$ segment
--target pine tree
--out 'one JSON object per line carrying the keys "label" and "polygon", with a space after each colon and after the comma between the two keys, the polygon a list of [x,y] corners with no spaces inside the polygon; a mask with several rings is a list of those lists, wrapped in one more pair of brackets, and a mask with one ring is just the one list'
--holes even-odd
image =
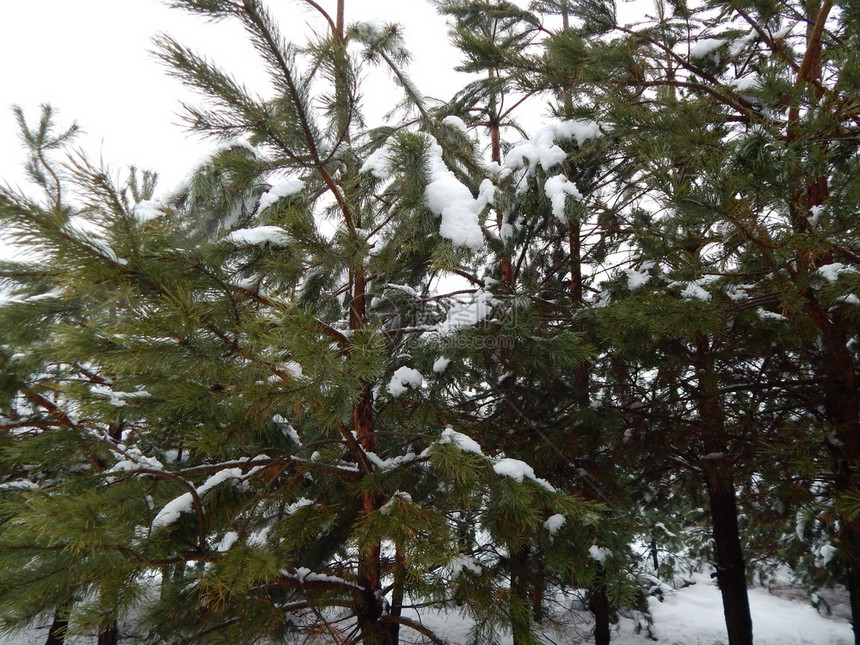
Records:
{"label": "pine tree", "polygon": [[[851,7],[830,4],[746,5],[716,2],[695,10],[684,3],[656,3],[656,16],[630,28],[613,22],[603,3],[578,3],[578,15],[600,35],[588,41],[575,31],[558,35],[548,45],[558,83],[570,83],[631,154],[630,172],[619,176],[621,188],[641,194],[640,208],[626,214],[636,242],[634,259],[648,264],[630,267],[617,286],[625,293],[647,282],[644,295],[613,311],[626,313],[613,326],[640,347],[649,316],[661,316],[660,324],[645,335],[658,340],[659,359],[638,364],[653,371],[648,406],[659,412],[666,401],[675,401],[684,416],[691,412],[698,421],[694,439],[702,442],[699,455],[731,455],[735,472],[700,463],[711,499],[720,579],[731,643],[752,643],[734,499],[738,488],[761,456],[736,450],[761,432],[773,448],[789,445],[786,419],[805,419],[804,440],[816,433],[819,450],[833,453],[830,469],[836,498],[851,490],[857,427],[857,358],[849,348],[856,333],[856,308],[848,302],[857,243],[844,224],[854,208],[856,137],[854,54],[849,44],[856,39],[856,18]],[[847,583],[856,606],[856,551],[852,518],[841,516],[841,552],[848,568]],[[815,399],[825,402],[822,428],[808,404]],[[739,446],[731,437],[747,438]]]}
{"label": "pine tree", "polygon": [[[346,27],[342,1],[334,17],[321,12],[330,29],[303,48],[284,42],[264,4],[255,0],[178,0],[172,4],[210,20],[240,20],[272,74],[271,96],[254,96],[212,62],[167,36],[158,39],[162,57],[180,79],[201,91],[207,102],[186,108],[190,127],[223,143],[178,192],[153,200],[154,175],[133,173],[122,183],[81,156],[62,164],[52,157],[73,133],[56,135],[48,109],[35,131],[21,126],[32,154],[31,173],[43,192],[35,198],[4,187],[0,193],[1,221],[35,255],[1,267],[11,298],[0,308],[4,377],[0,546],[0,602],[6,629],[56,615],[56,625],[116,638],[116,624],[134,617],[143,642],[243,642],[327,633],[335,639],[379,645],[397,643],[402,626],[435,643],[440,640],[408,613],[409,604],[447,607],[456,602],[480,619],[478,637],[487,639],[511,618],[493,599],[506,587],[504,554],[546,537],[548,517],[556,535],[545,548],[559,571],[570,571],[592,541],[597,508],[542,481],[526,463],[480,449],[452,398],[433,394],[439,344],[431,336],[454,329],[459,310],[437,285],[439,275],[456,273],[483,248],[485,193],[471,194],[456,161],[476,166],[470,142],[455,124],[435,119],[404,71],[407,57],[398,26],[366,23]],[[368,130],[361,121],[360,71],[375,64],[391,72],[412,115],[402,126]]]}
{"label": "pine tree", "polygon": [[[590,305],[584,296],[601,269],[597,268],[612,243],[608,209],[601,203],[614,201],[603,182],[609,157],[598,123],[579,120],[568,93],[541,80],[545,72],[541,39],[550,33],[544,23],[548,16],[505,2],[440,2],[442,11],[453,18],[452,36],[465,59],[461,69],[481,74],[444,108],[454,112],[487,143],[487,164],[498,173],[492,206],[499,235],[493,244],[482,276],[490,276],[496,307],[492,311],[505,322],[486,327],[480,351],[468,356],[480,366],[464,379],[473,389],[462,396],[463,404],[482,411],[475,421],[486,444],[499,446],[508,454],[533,460],[540,474],[555,485],[614,507],[614,520],[620,519],[623,495],[608,446],[618,420],[613,414],[600,414],[591,406],[589,364],[594,347],[581,311]],[[544,596],[559,588],[589,586],[589,605],[595,614],[597,642],[609,642],[611,612],[631,602],[635,590],[626,559],[630,535],[616,520],[609,531],[600,533],[592,553],[614,555],[603,565],[596,558],[581,562],[575,575],[559,580],[548,573],[545,554],[533,547],[511,556],[511,591],[531,612],[517,612],[523,625],[514,632],[514,642],[528,642],[529,624],[544,620]],[[522,141],[527,126],[513,119],[528,99],[547,102],[553,120]],[[567,9],[549,2],[535,7],[545,14],[562,13]],[[475,384],[492,374],[478,389]]]}

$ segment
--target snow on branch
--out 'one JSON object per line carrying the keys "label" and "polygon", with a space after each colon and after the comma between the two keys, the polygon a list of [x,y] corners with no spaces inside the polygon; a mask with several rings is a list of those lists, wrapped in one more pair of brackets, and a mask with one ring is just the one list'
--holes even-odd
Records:
{"label": "snow on branch", "polygon": [[556,140],[567,140],[574,139],[580,148],[587,140],[596,139],[602,135],[598,124],[592,121],[574,120],[547,125],[539,129],[533,138],[522,142],[511,148],[507,155],[505,166],[514,172],[526,168],[529,175],[533,175],[539,165],[546,172],[565,161],[568,153],[556,144]]}
{"label": "snow on branch", "polygon": [[406,392],[409,386],[419,389],[423,384],[424,378],[420,371],[404,366],[397,369],[394,373],[386,389],[392,397],[397,397]]}
{"label": "snow on branch", "polygon": [[274,246],[285,246],[289,241],[289,235],[286,230],[280,227],[271,225],[265,225],[256,227],[244,229],[238,229],[228,234],[224,239],[238,246],[255,246],[267,244]]}
{"label": "snow on branch", "polygon": [[[161,509],[152,522],[152,528],[156,529],[171,525],[176,522],[183,513],[191,512],[193,508],[193,496],[191,492],[187,492],[172,500]],[[238,468],[229,468],[220,471],[209,477],[196,491],[197,496],[201,497],[207,492],[225,481],[242,479],[242,470]]]}
{"label": "snow on branch", "polygon": [[479,443],[467,435],[454,431],[450,426],[443,431],[438,444],[454,444],[463,452],[475,454],[488,460],[492,463],[493,470],[496,474],[513,479],[521,484],[527,478],[551,493],[558,492],[549,482],[536,476],[534,469],[525,462],[517,459],[503,457],[499,458],[487,457],[484,453]]}
{"label": "snow on branch", "polygon": [[432,136],[425,134],[428,144],[428,167],[430,182],[425,189],[425,201],[430,210],[441,218],[440,235],[449,240],[455,245],[477,250],[483,246],[484,238],[479,222],[479,215],[488,202],[488,198],[484,193],[476,200],[469,189],[457,179],[453,172],[447,167],[442,157],[442,148]]}
{"label": "snow on branch", "polygon": [[291,177],[262,194],[259,200],[257,208],[259,214],[283,198],[291,196],[301,191],[304,187],[304,182],[299,178]]}

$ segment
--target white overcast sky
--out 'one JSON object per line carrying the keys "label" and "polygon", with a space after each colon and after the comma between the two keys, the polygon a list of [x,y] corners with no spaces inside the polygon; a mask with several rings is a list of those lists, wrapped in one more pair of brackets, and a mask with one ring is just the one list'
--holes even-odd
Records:
{"label": "white overcast sky", "polygon": [[[3,6],[0,33],[0,181],[21,185],[23,175],[19,169],[24,156],[10,106],[21,105],[35,120],[40,103],[49,103],[59,110],[61,125],[76,121],[84,132],[78,144],[90,155],[116,170],[132,164],[160,172],[162,192],[173,187],[213,144],[189,137],[180,125],[179,100],[196,98],[171,77],[151,53],[153,36],[163,31],[207,54],[252,87],[265,82],[262,68],[239,27],[230,23],[212,24],[167,6],[160,0],[0,0]],[[459,83],[452,71],[459,54],[449,45],[445,21],[426,0],[347,0],[347,22],[376,19],[403,24],[407,43],[414,56],[411,73],[417,86],[427,95],[447,99]],[[312,29],[324,29],[316,13],[308,10],[301,0],[269,0],[269,6],[278,17],[284,33],[299,40]],[[386,80],[366,91],[372,101],[396,96],[396,87]],[[335,0],[318,0],[325,8],[334,12]]]}

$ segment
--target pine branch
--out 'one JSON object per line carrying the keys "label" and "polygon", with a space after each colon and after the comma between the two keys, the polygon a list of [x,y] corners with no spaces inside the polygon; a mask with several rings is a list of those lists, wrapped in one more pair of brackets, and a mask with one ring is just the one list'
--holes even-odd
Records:
{"label": "pine branch", "polygon": [[196,517],[197,535],[197,546],[200,551],[205,550],[206,542],[206,525],[202,502],[195,486],[184,478],[178,474],[173,472],[148,468],[138,468],[131,472],[152,476],[157,479],[164,479],[177,482],[187,490],[191,498]]}
{"label": "pine branch", "polygon": [[337,37],[340,35],[340,31],[332,18],[318,3],[313,0],[301,0],[304,2],[314,8],[317,12],[321,14],[328,24],[331,31],[332,37]]}
{"label": "pine branch", "polygon": [[695,88],[710,94],[726,105],[732,107],[752,121],[759,120],[760,116],[749,102],[740,97],[737,101],[720,90],[723,86],[716,78],[677,53],[673,49],[659,41],[643,33],[616,25],[614,29],[636,38],[641,38],[653,46],[658,48],[672,60],[683,68],[708,81],[710,85],[689,82],[661,81],[653,81],[652,84]]}
{"label": "pine branch", "polygon": [[304,95],[294,77],[292,67],[281,49],[271,21],[266,14],[262,13],[257,0],[245,0],[244,13],[250,26],[263,46],[260,50],[273,61],[288,89],[293,106],[296,110],[307,145],[313,159],[316,169],[336,200],[344,217],[347,226],[351,234],[355,235],[354,217],[348,203],[344,197],[340,188],[322,162],[315,136],[315,129],[311,125],[311,120],[306,104]]}
{"label": "pine branch", "polygon": [[428,638],[433,645],[449,645],[448,642],[437,636],[433,630],[419,622],[403,616],[388,615],[381,618],[381,622],[388,624],[398,624],[409,628],[419,633]]}

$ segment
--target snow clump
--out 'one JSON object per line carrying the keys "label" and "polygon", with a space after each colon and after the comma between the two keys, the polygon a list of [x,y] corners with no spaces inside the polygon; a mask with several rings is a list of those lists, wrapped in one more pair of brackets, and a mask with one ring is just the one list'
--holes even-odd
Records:
{"label": "snow clump", "polygon": [[556,140],[564,140],[575,139],[577,145],[581,147],[585,141],[598,138],[601,134],[599,126],[596,122],[581,120],[571,120],[545,126],[539,129],[534,137],[514,146],[508,153],[505,166],[514,171],[526,168],[531,176],[539,165],[545,172],[564,161],[567,157],[567,153],[556,144]]}
{"label": "snow clump", "polygon": [[723,45],[724,41],[718,38],[706,38],[697,41],[690,49],[690,55],[691,59],[703,59],[705,58],[717,50]]}
{"label": "snow clump", "polygon": [[163,205],[160,202],[152,200],[142,200],[135,205],[133,209],[133,214],[138,221],[143,223],[164,215]]}
{"label": "snow clump", "polygon": [[611,554],[610,550],[596,545],[592,545],[589,549],[589,556],[594,560],[602,564]]}
{"label": "snow clump", "polygon": [[369,173],[374,177],[380,180],[386,180],[392,175],[392,152],[394,143],[394,139],[389,137],[384,144],[369,155],[361,167],[359,173]]}
{"label": "snow clump", "polygon": [[546,180],[544,187],[545,192],[547,196],[551,201],[553,215],[563,223],[567,223],[567,218],[565,214],[565,209],[566,197],[569,195],[580,201],[584,198],[574,183],[562,174],[558,174]]}
{"label": "snow clump", "polygon": [[848,273],[856,273],[856,271],[838,262],[828,264],[817,268],[817,274],[829,282],[835,282],[841,274]]}
{"label": "snow clump", "polygon": [[524,478],[528,478],[550,492],[556,492],[556,489],[547,481],[537,477],[532,467],[523,461],[511,458],[502,458],[493,463],[493,470],[499,475],[511,478],[518,482],[522,482]]}
{"label": "snow clump", "polygon": [[260,213],[281,199],[285,197],[291,196],[301,191],[304,187],[304,183],[301,179],[293,177],[271,188],[260,196],[256,212]]}
{"label": "snow clump", "polygon": [[436,326],[437,330],[441,335],[453,330],[476,325],[489,317],[496,302],[491,293],[480,289],[473,296],[471,302],[461,303],[452,306],[447,313],[446,320]]}
{"label": "snow clump", "polygon": [[452,360],[446,357],[441,357],[435,360],[432,370],[433,368],[434,373],[440,374],[444,373],[450,364]]}
{"label": "snow clump", "polygon": [[425,135],[428,141],[428,167],[430,182],[425,189],[425,203],[434,214],[441,217],[440,235],[449,240],[455,245],[477,250],[483,246],[484,238],[479,222],[479,216],[484,207],[489,203],[488,197],[483,194],[476,200],[469,189],[457,179],[453,172],[447,167],[442,157],[442,148],[431,135]]}
{"label": "snow clump", "polygon": [[550,536],[554,537],[558,532],[566,523],[566,519],[564,515],[560,514],[555,514],[547,519],[543,525],[547,530]]}
{"label": "snow clump", "polygon": [[[191,512],[193,507],[193,498],[191,492],[186,492],[168,503],[161,509],[152,522],[152,529],[161,528],[175,523],[183,513]],[[203,496],[207,491],[228,480],[242,478],[242,472],[240,468],[229,468],[220,471],[209,477],[196,491],[198,497]]]}
{"label": "snow clump", "polygon": [[423,384],[423,376],[419,371],[408,367],[404,366],[397,369],[394,373],[387,387],[387,390],[391,396],[397,397],[406,392],[408,385],[419,389]]}
{"label": "snow clump", "polygon": [[484,454],[480,445],[477,441],[466,435],[455,431],[449,425],[442,433],[439,444],[454,444],[463,452],[475,454],[483,456]]}
{"label": "snow clump", "polygon": [[224,238],[238,246],[254,246],[268,244],[275,246],[285,246],[289,240],[289,234],[281,227],[270,225],[251,228],[234,230]]}
{"label": "snow clump", "polygon": [[450,115],[442,118],[442,123],[449,126],[459,130],[463,132],[467,132],[467,128],[464,122],[461,118],[454,115]]}

